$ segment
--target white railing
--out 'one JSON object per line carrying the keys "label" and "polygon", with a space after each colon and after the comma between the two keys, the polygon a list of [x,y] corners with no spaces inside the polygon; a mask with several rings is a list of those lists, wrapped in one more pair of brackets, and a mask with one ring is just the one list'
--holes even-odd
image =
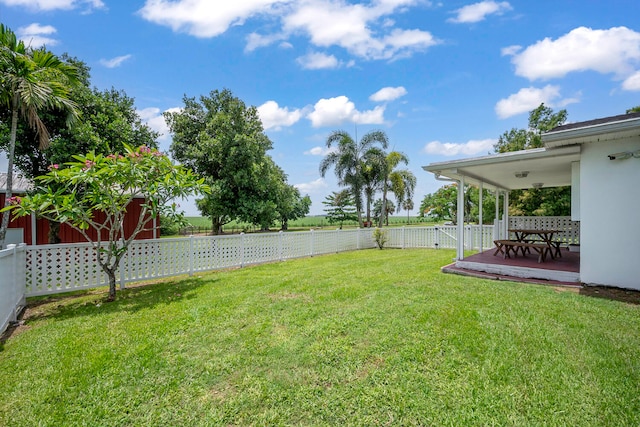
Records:
{"label": "white railing", "polygon": [[[153,279],[268,262],[376,247],[372,227],[367,229],[250,234],[141,240],[132,242],[121,262],[118,276],[120,288],[130,282]],[[59,293],[107,285],[107,277],[97,263],[93,246],[88,243],[12,247],[0,253],[0,333],[16,317],[17,307],[24,302],[24,297]],[[433,227],[408,227],[384,229],[388,238],[386,248],[456,248],[456,226],[437,226]],[[567,222],[566,217],[554,217],[545,223],[543,217],[512,217],[510,223],[512,228],[546,228],[566,230],[562,236],[570,243],[577,243],[579,239],[578,223]],[[493,248],[494,226],[483,226],[480,236],[480,226],[467,224],[464,228],[465,249],[470,250]]]}
{"label": "white railing", "polygon": [[24,306],[25,300],[25,287],[26,245],[22,244],[18,245],[10,244],[6,250],[0,250],[0,334],[5,331],[9,323],[16,321],[20,307]]}

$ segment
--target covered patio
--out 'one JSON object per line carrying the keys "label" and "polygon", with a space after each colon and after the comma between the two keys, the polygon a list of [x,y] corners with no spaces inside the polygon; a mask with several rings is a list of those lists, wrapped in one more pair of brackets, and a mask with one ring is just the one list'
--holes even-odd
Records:
{"label": "covered patio", "polygon": [[[579,222],[573,222],[567,217],[508,217],[509,194],[510,190],[570,186],[577,177],[576,173],[580,158],[580,146],[571,146],[552,149],[542,148],[432,164],[423,167],[424,170],[434,173],[438,179],[445,179],[457,183],[459,188],[470,185],[496,192],[496,212],[502,205],[503,218],[492,225],[485,226],[494,228],[494,240],[515,238],[513,230],[522,229],[552,230],[556,232],[556,239],[563,241],[560,256],[546,256],[544,262],[539,262],[538,255],[532,251],[524,256],[520,253],[506,258],[501,254],[494,255],[496,248],[491,247],[469,256],[464,255],[464,233],[459,234],[457,255],[455,263],[443,268],[445,272],[476,275],[497,279],[579,285],[580,281],[580,252],[569,252],[567,245],[579,243]],[[458,209],[458,224],[463,224],[462,209]],[[462,205],[463,195],[461,191],[458,196],[458,204]],[[480,222],[482,222],[482,212],[480,212]],[[482,207],[482,199],[478,204]]]}

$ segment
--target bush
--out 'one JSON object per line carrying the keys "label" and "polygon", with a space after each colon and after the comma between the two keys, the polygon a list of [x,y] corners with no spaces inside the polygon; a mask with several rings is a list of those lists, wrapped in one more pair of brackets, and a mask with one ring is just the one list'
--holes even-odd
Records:
{"label": "bush", "polygon": [[388,240],[387,232],[383,230],[380,228],[376,228],[374,231],[373,236],[376,243],[381,251]]}

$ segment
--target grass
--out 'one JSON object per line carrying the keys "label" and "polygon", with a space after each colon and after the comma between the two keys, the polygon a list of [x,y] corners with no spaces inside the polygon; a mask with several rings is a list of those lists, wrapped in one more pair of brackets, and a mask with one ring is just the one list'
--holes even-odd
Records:
{"label": "grass", "polygon": [[116,302],[103,304],[104,292],[34,299],[23,330],[9,338],[0,350],[0,426],[123,426],[310,425],[566,426],[640,425],[640,306],[589,297],[551,287],[475,279],[439,273],[439,268],[455,255],[451,250],[383,250],[372,249],[219,272],[120,291]]}

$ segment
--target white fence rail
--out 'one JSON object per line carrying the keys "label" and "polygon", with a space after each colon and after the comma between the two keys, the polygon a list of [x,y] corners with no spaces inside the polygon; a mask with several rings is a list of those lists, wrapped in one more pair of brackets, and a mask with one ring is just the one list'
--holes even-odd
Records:
{"label": "white fence rail", "polygon": [[11,243],[6,250],[0,250],[0,333],[4,332],[9,323],[17,320],[17,315],[20,307],[24,305],[25,301],[25,286],[26,246],[22,244],[18,246]]}
{"label": "white fence rail", "polygon": [[[372,229],[368,229],[252,234],[159,239],[133,241],[123,259],[118,274],[120,287],[129,282],[153,279],[268,262],[376,247]],[[103,286],[107,284],[107,276],[97,264],[94,250],[90,243],[14,247],[0,252],[0,329],[0,333],[16,316],[16,307],[23,303],[25,297],[60,293]],[[384,229],[388,239],[385,247],[398,248],[456,248],[456,226],[438,226],[434,227],[408,227]],[[493,246],[494,227],[469,225],[464,227],[465,250],[488,249]],[[569,243],[577,243],[579,230],[575,223],[569,224],[559,219],[549,223],[517,221],[521,218],[513,218],[509,226],[520,227],[563,229],[562,224],[569,229],[567,236]]]}

